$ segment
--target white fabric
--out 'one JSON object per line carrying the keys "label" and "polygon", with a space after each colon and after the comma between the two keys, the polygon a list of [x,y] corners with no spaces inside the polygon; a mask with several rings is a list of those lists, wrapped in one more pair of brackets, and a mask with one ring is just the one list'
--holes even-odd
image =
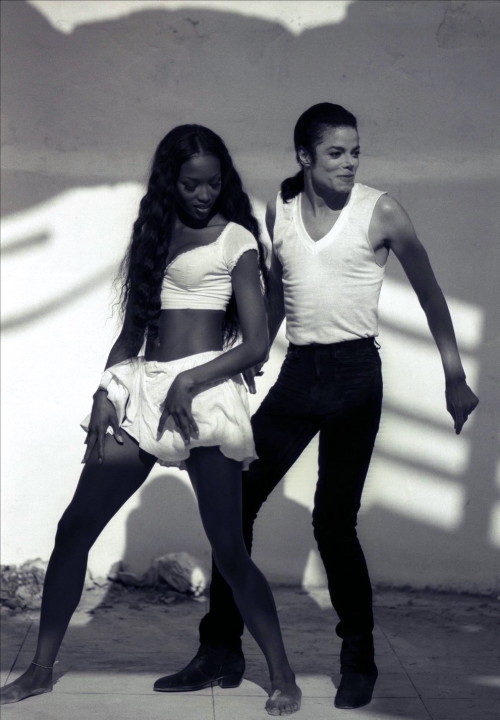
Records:
{"label": "white fabric", "polygon": [[273,249],[283,268],[283,279],[286,316],[286,338],[295,345],[304,345],[315,343],[328,344],[378,335],[378,302],[385,268],[378,265],[368,237],[368,229],[375,205],[383,192],[361,184],[355,183],[348,202],[341,212],[332,229],[320,240],[314,241],[308,234],[303,224],[300,209],[301,193],[286,204],[278,194]]}
{"label": "white fabric", "polygon": [[231,273],[242,254],[249,250],[258,250],[257,242],[252,234],[242,226],[233,222],[229,222],[215,241],[205,245],[198,246],[176,256],[167,266],[161,292],[161,309],[206,309],[225,310],[232,293]]}
{"label": "white fabric", "polygon": [[[199,446],[218,446],[226,457],[242,462],[244,470],[257,457],[254,445],[247,394],[241,376],[213,383],[193,397],[192,412],[199,429],[199,437],[185,445],[172,417],[168,418],[163,434],[158,438],[158,425],[167,393],[176,376],[181,372],[205,363],[220,355],[220,351],[209,351],[170,362],[146,361],[143,356],[133,358],[108,368],[101,379],[100,387],[107,388],[108,397],[115,407],[120,426],[137,441],[140,447],[156,457],[160,465],[185,467],[183,461],[189,457],[191,448]],[[87,432],[90,415],[80,424]]]}

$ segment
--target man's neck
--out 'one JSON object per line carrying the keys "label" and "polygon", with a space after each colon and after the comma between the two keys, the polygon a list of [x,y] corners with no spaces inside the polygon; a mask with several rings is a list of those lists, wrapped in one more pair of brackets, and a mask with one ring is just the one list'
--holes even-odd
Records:
{"label": "man's neck", "polygon": [[327,192],[320,192],[314,186],[310,179],[306,175],[303,193],[306,197],[311,210],[312,214],[328,213],[330,211],[337,212],[342,210],[348,202],[351,193],[338,193],[334,191]]}

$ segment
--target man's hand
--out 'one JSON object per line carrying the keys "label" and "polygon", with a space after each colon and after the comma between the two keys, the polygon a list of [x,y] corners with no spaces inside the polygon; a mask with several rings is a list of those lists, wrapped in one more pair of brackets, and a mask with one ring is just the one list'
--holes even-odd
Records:
{"label": "man's hand", "polygon": [[187,373],[181,373],[174,380],[167,394],[158,427],[158,439],[160,439],[168,419],[171,415],[186,445],[190,442],[191,437],[197,438],[199,431],[191,410],[192,400],[194,393],[194,384]]}
{"label": "man's hand", "polygon": [[116,442],[123,445],[123,438],[121,433],[115,408],[108,398],[106,391],[100,389],[94,395],[94,399],[87,436],[85,442],[87,446],[82,463],[86,463],[89,458],[94,447],[97,443],[98,461],[101,465],[104,460],[104,440],[108,427],[112,428]]}
{"label": "man's hand", "polygon": [[454,426],[456,434],[460,434],[464,424],[469,416],[479,403],[479,400],[464,379],[451,381],[446,383],[446,406],[454,421]]}
{"label": "man's hand", "polygon": [[259,377],[264,374],[262,370],[264,363],[261,363],[257,365],[247,369],[241,374],[247,386],[248,390],[252,394],[256,394],[255,377]]}

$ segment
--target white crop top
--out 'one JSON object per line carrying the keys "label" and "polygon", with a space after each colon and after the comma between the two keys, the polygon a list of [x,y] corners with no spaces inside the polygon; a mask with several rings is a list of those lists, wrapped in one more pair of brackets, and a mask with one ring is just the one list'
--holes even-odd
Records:
{"label": "white crop top", "polygon": [[231,273],[243,253],[249,250],[258,251],[257,242],[252,234],[242,226],[230,221],[215,240],[208,244],[195,247],[179,254],[167,265],[161,291],[161,309],[204,309],[225,310],[232,293]]}
{"label": "white crop top", "polygon": [[378,335],[378,303],[385,267],[378,264],[368,236],[369,227],[375,206],[383,192],[361,184],[355,183],[348,202],[330,231],[316,242],[308,234],[303,224],[300,207],[301,193],[286,204],[278,194],[274,229],[273,250],[282,264],[287,339],[298,346],[314,343],[327,344]]}

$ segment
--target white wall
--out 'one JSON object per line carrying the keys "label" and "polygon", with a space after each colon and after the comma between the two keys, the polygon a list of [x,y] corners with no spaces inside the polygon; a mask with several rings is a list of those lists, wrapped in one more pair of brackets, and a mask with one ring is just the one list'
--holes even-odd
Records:
{"label": "white wall", "polygon": [[[374,581],[471,590],[499,589],[498,554],[500,543],[498,312],[497,280],[499,264],[498,102],[492,89],[499,61],[500,6],[487,2],[293,2],[276,18],[276,2],[45,2],[2,2],[3,318],[2,563],[16,563],[50,554],[56,522],[73,492],[83,451],[83,431],[77,426],[86,413],[116,328],[110,309],[110,282],[127,242],[150,159],[158,141],[175,123],[200,121],[224,136],[259,210],[285,175],[293,171],[292,126],[305,107],[325,99],[343,104],[359,116],[363,155],[359,180],[390,191],[406,206],[426,247],[451,306],[470,381],[481,397],[481,406],[460,437],[455,436],[444,407],[442,371],[418,304],[395,261],[391,261],[381,303],[381,342],[385,373],[385,414],[365,493],[360,528]],[[184,549],[210,560],[191,491],[183,473],[156,469],[146,484],[110,524],[92,551],[90,569],[102,576],[118,558],[141,572],[157,554]],[[258,522],[256,558],[274,580],[316,583],[324,581],[309,523],[316,468],[314,442],[266,505]],[[280,335],[254,405],[260,401],[277,373],[286,343]]]}

